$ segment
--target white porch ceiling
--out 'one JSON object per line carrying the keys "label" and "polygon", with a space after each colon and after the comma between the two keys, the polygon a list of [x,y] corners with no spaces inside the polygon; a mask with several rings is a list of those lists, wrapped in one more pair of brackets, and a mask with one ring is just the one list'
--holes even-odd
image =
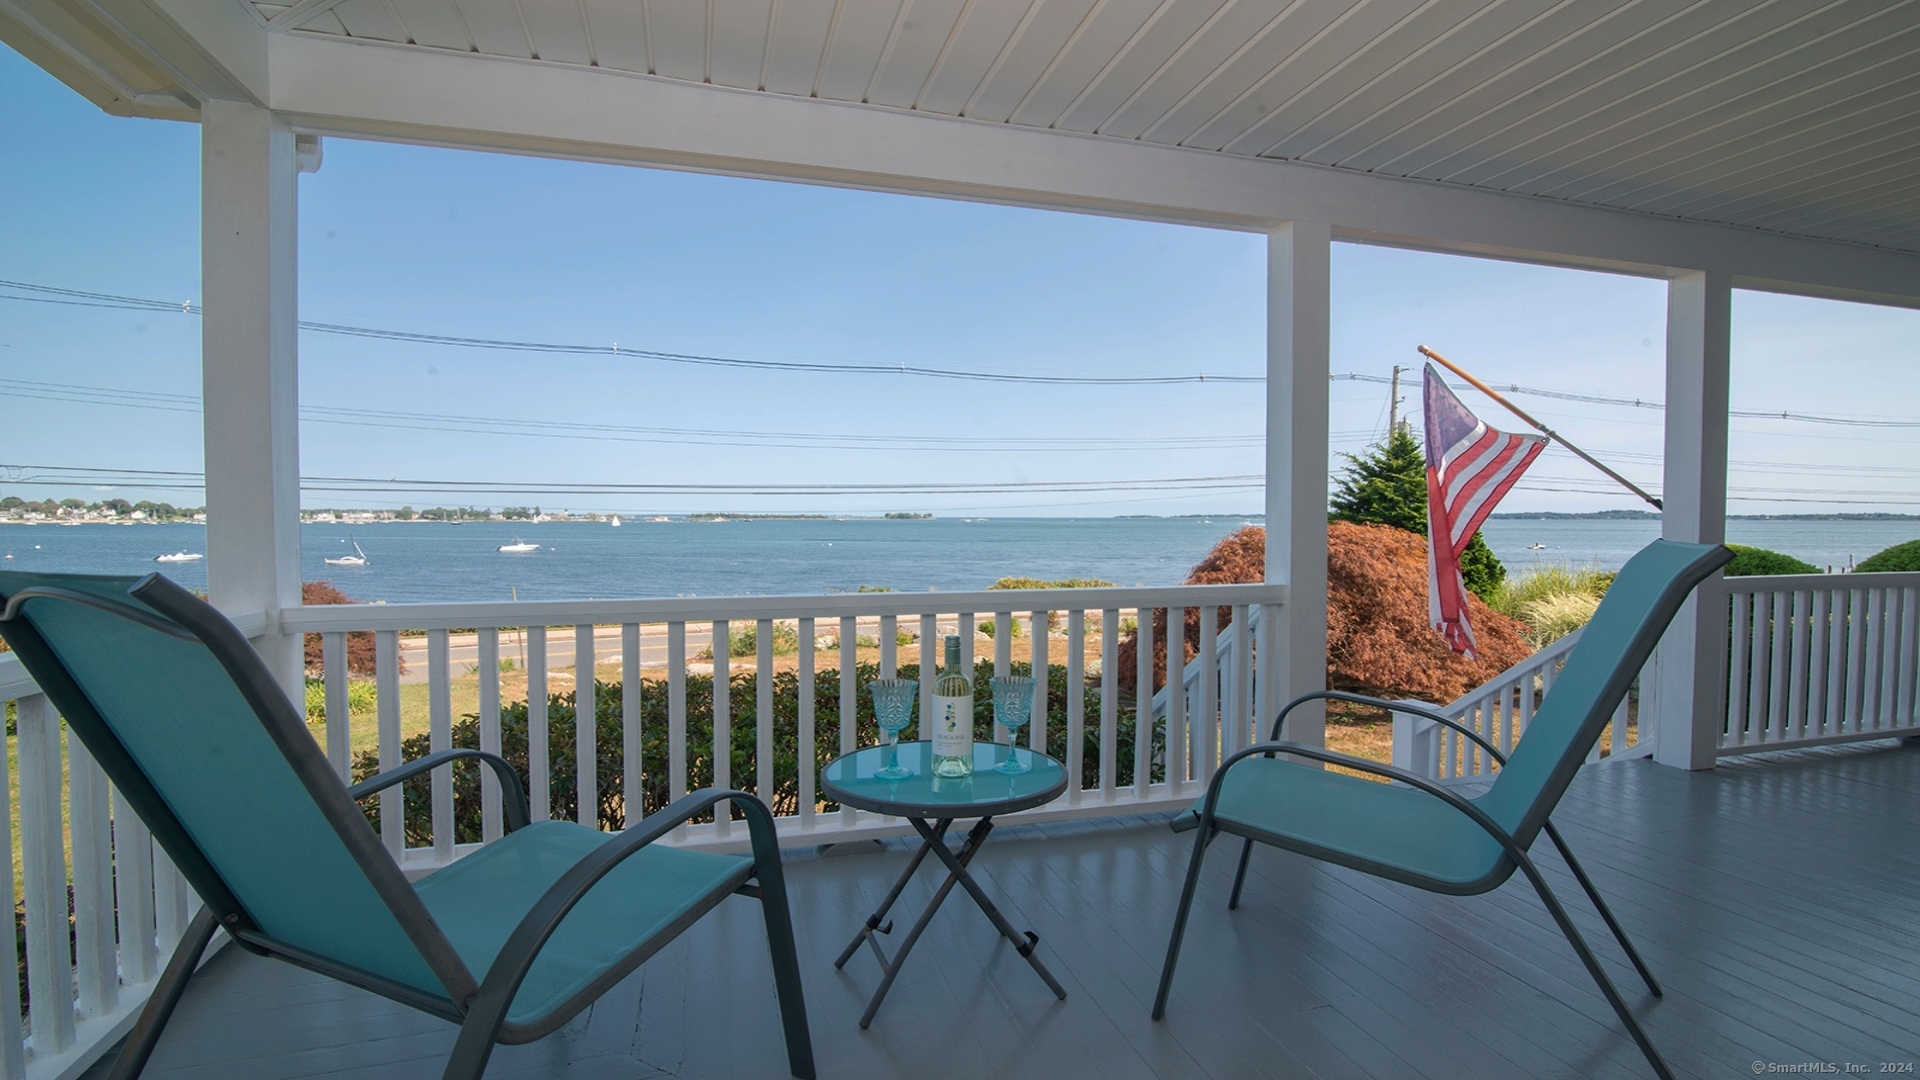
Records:
{"label": "white porch ceiling", "polygon": [[1278,0],[306,0],[250,6],[274,30],[601,68],[802,98],[809,97],[1240,155],[1273,158],[1914,252],[1920,250],[1920,10],[1916,0]]}

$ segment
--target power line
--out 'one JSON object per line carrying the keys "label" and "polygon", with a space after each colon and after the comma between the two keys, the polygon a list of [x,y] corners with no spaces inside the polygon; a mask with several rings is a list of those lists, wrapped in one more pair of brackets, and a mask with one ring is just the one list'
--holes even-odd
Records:
{"label": "power line", "polygon": [[[683,428],[441,414],[315,405],[301,406],[302,419],[308,422],[408,430],[624,442],[820,449],[1004,452],[1107,452],[1147,449],[1137,439],[1113,437],[998,436],[991,440],[960,436],[881,435],[728,429]],[[0,388],[19,398],[103,405],[171,412],[200,413],[201,399],[197,396],[0,378]],[[1263,443],[1259,435],[1206,435],[1158,437],[1150,449],[1209,450],[1256,447]]]}
{"label": "power line", "polygon": [[[908,364],[870,364],[767,360],[648,349],[622,348],[617,342],[605,345],[549,342],[428,333],[305,320],[299,320],[299,329],[340,336],[480,350],[546,354],[627,357],[692,366],[846,374],[901,375],[965,381],[1049,385],[1163,385],[1215,383],[1264,383],[1264,375],[1208,374],[1137,376],[1043,375],[983,371]],[[0,286],[38,295],[0,295],[1,300],[200,315],[203,310],[191,303],[92,292],[0,279]]]}
{"label": "power line", "polygon": [[[490,495],[539,496],[602,495],[812,495],[1044,493],[1081,493],[1147,491],[1251,490],[1264,486],[1264,476],[1257,474],[1074,481],[943,482],[753,484],[594,483],[319,476],[302,476],[302,491],[348,493],[416,492],[468,496]],[[199,488],[204,481],[204,473],[173,470],[116,469],[25,464],[0,465],[0,482],[34,486],[75,485],[152,487],[170,489]]]}

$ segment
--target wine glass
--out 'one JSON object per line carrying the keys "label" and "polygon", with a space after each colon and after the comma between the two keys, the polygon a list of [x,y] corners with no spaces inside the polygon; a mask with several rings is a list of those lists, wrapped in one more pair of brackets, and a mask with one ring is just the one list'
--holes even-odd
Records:
{"label": "wine glass", "polygon": [[875,777],[887,780],[898,780],[913,776],[912,771],[899,765],[897,746],[900,732],[910,724],[919,692],[919,681],[899,678],[873,679],[869,687],[878,726],[885,732],[888,742],[889,760],[886,766],[876,771]]}
{"label": "wine glass", "polygon": [[1018,745],[1019,732],[1030,720],[1036,679],[1026,676],[996,676],[991,681],[995,722],[1009,731],[1008,757],[995,767],[995,771],[1003,774],[1016,775],[1030,772],[1032,768],[1030,756],[1026,763],[1021,763]]}

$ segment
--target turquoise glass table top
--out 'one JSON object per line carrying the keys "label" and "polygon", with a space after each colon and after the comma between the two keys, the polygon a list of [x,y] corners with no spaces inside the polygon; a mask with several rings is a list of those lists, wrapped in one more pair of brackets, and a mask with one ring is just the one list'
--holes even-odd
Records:
{"label": "turquoise glass table top", "polygon": [[918,741],[899,743],[899,763],[914,775],[893,782],[874,776],[889,760],[885,745],[865,748],[833,760],[822,773],[822,794],[848,806],[884,814],[933,818],[970,818],[1006,814],[1050,803],[1067,789],[1067,776],[1061,764],[1050,757],[1021,747],[1017,751],[1023,761],[1032,760],[1031,772],[1012,775],[996,772],[994,767],[1006,758],[1010,747],[1001,743],[976,741],[973,746],[974,774],[957,780],[932,776],[930,742]]}

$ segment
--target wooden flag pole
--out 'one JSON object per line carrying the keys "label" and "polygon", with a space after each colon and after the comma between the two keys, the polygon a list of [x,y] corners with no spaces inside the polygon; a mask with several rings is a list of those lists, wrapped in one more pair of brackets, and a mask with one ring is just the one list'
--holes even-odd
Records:
{"label": "wooden flag pole", "polygon": [[1450,370],[1525,422],[1628,489],[1657,509],[1663,509],[1661,501],[1579,448],[1508,400],[1477,378],[1425,345],[1419,345],[1417,351]]}

